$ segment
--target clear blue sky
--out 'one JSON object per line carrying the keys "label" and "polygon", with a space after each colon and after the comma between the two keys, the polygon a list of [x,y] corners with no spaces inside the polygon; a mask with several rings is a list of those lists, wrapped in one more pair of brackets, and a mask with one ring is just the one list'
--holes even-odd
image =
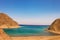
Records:
{"label": "clear blue sky", "polygon": [[37,25],[46,24],[51,24],[51,22],[57,18],[60,18],[60,0],[0,0],[0,12],[2,12],[6,13],[12,18],[20,24],[39,24]]}

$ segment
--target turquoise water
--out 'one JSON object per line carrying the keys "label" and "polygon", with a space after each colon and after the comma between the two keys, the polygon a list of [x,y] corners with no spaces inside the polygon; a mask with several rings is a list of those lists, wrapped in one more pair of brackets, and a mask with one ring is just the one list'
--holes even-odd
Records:
{"label": "turquoise water", "polygon": [[37,35],[41,36],[45,36],[54,35],[46,31],[45,30],[50,26],[46,25],[22,25],[18,28],[10,29],[4,29],[4,30],[8,35],[13,36],[28,36],[35,35],[33,36]]}

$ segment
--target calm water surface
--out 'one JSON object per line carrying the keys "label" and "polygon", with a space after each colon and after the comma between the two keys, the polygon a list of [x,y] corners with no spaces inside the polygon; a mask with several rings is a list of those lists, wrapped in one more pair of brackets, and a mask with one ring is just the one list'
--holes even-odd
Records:
{"label": "calm water surface", "polygon": [[29,36],[33,35],[36,36],[34,35],[45,36],[52,36],[53,34],[46,31],[45,30],[50,26],[46,25],[22,25],[18,28],[10,29],[4,29],[4,30],[8,35],[13,36]]}

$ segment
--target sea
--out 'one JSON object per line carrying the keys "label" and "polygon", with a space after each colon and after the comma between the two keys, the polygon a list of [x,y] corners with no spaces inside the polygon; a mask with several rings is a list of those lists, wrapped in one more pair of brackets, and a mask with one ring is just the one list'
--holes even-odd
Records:
{"label": "sea", "polygon": [[46,29],[50,26],[48,25],[20,25],[19,28],[8,29],[4,29],[5,33],[11,36],[52,36],[55,35],[51,33],[46,31]]}

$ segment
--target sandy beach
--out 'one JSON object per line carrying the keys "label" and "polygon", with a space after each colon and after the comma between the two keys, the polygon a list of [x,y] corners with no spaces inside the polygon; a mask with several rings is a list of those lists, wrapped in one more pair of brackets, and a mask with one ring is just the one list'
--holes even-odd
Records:
{"label": "sandy beach", "polygon": [[25,37],[12,37],[11,36],[12,40],[60,40],[60,36],[29,36]]}

